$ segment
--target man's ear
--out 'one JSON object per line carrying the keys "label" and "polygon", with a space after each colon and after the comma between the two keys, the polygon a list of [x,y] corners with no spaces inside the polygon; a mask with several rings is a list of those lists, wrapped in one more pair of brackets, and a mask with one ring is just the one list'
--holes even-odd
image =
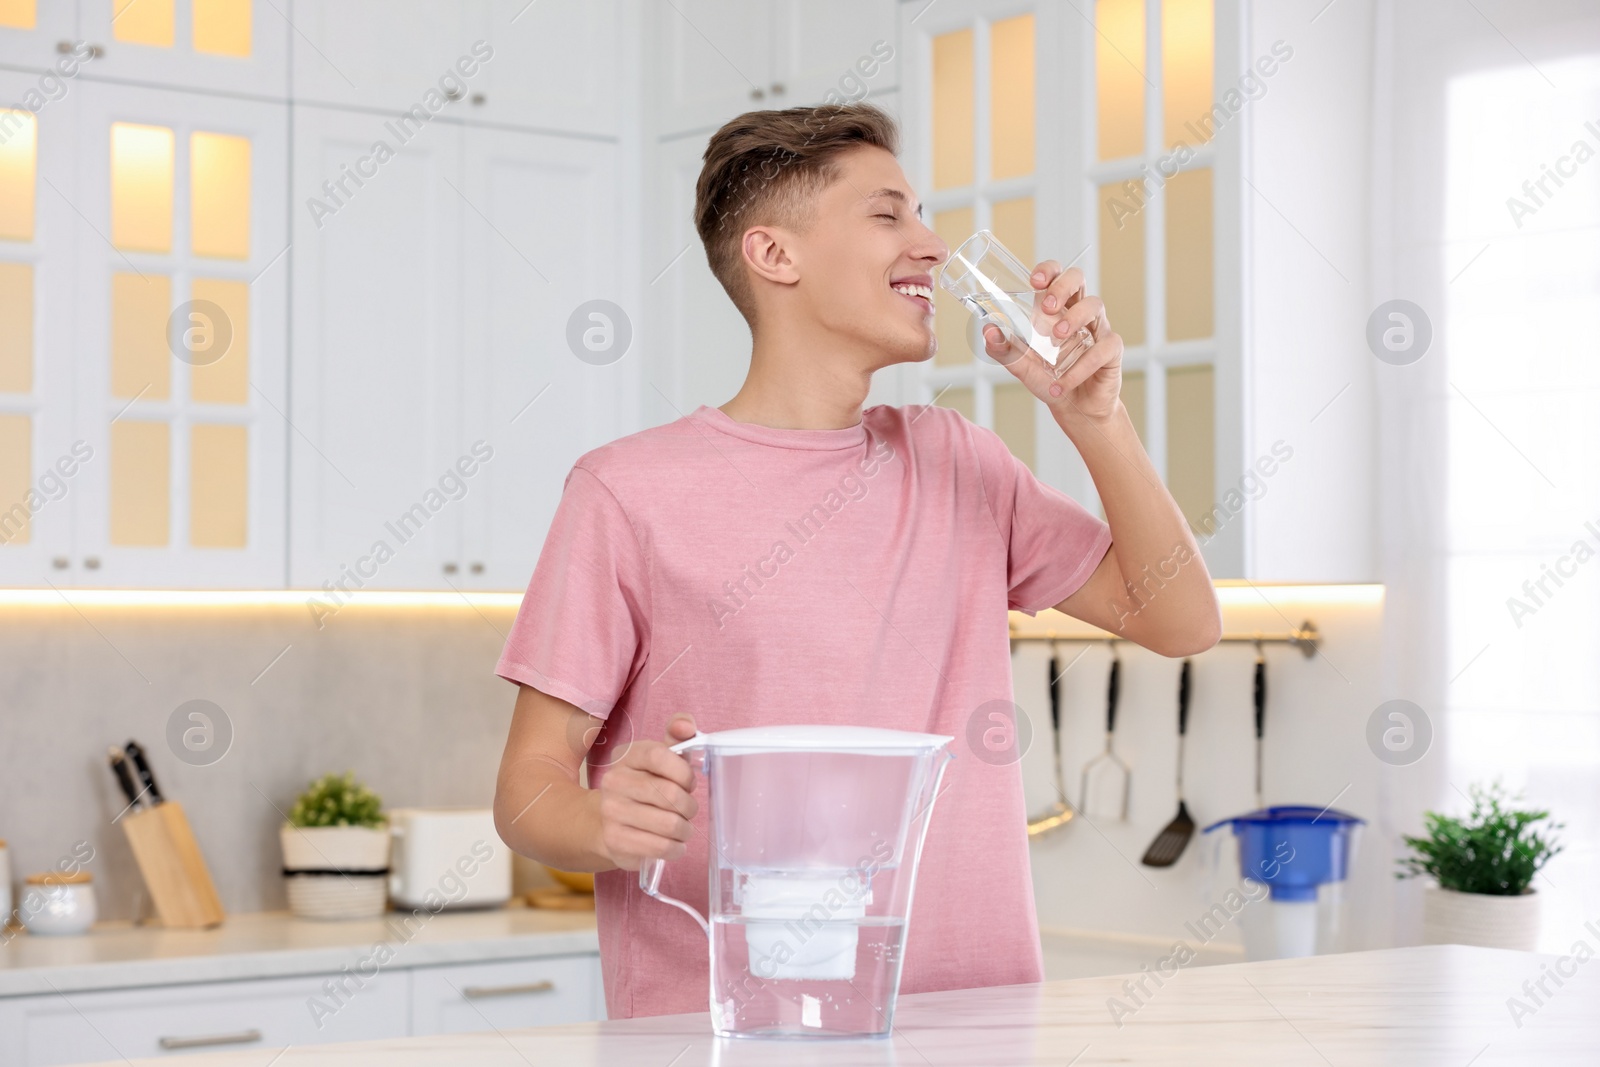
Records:
{"label": "man's ear", "polygon": [[779,227],[757,226],[746,231],[743,239],[742,252],[746,261],[758,276],[779,284],[790,285],[797,283],[799,279],[798,267],[791,255],[791,234]]}

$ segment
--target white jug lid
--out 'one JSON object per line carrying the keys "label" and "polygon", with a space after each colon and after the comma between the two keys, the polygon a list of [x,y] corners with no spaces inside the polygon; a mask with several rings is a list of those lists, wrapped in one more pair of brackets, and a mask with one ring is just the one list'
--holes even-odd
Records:
{"label": "white jug lid", "polygon": [[954,737],[873,727],[846,725],[788,724],[743,728],[700,734],[671,746],[673,751],[681,753],[694,748],[715,748],[727,751],[753,752],[815,751],[856,752],[867,754],[902,754],[938,749],[952,741]]}

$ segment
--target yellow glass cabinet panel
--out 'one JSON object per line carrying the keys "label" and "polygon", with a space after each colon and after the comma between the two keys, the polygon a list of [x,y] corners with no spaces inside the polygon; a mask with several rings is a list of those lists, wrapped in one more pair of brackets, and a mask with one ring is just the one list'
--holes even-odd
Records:
{"label": "yellow glass cabinet panel", "polygon": [[[935,365],[958,365],[970,363],[974,356],[968,334],[968,313],[958,300],[940,287],[935,287],[935,334],[938,346],[934,359]],[[933,229],[952,251],[975,230],[974,211],[970,206],[933,213]]]}
{"label": "yellow glass cabinet panel", "polygon": [[933,129],[932,138],[933,189],[941,189],[969,185],[974,181],[974,158],[975,80],[972,30],[963,30],[936,36],[933,41],[932,100]]}
{"label": "yellow glass cabinet panel", "polygon": [[246,547],[248,524],[248,432],[245,426],[196,423],[190,429],[190,472],[189,491],[190,505],[189,542],[195,547],[240,548]]}
{"label": "yellow glass cabinet panel", "polygon": [[1145,215],[1121,182],[1099,186],[1099,246],[1100,294],[1106,306],[1108,317],[1127,347],[1145,344],[1146,261],[1144,241]]}
{"label": "yellow glass cabinet panel", "polygon": [[125,250],[166,253],[172,250],[174,135],[171,128],[118,122],[111,126],[111,225],[113,246]]}
{"label": "yellow glass cabinet panel", "polygon": [[1038,402],[1031,392],[1019,382],[996,383],[993,393],[993,414],[994,430],[1004,441],[1011,452],[1031,470],[1035,469],[1037,437],[1035,421],[1035,406]]}
{"label": "yellow glass cabinet panel", "polygon": [[37,118],[29,112],[21,109],[0,109],[0,240],[27,242],[34,239],[37,153]]}
{"label": "yellow glass cabinet panel", "polygon": [[243,58],[252,54],[252,0],[193,0],[192,13],[193,48],[196,52]]}
{"label": "yellow glass cabinet panel", "polygon": [[251,146],[247,138],[208,132],[194,132],[190,138],[191,245],[194,256],[247,260],[250,252]]}
{"label": "yellow glass cabinet panel", "polygon": [[1028,14],[992,23],[990,30],[990,83],[991,177],[997,180],[1031,174],[1035,167],[1035,16]]}
{"label": "yellow glass cabinet panel", "polygon": [[[249,351],[250,322],[249,313],[249,285],[243,281],[197,278],[192,281],[191,297],[197,304],[203,301],[215,306],[222,316],[220,321],[195,324],[208,330],[211,344],[220,345],[222,336],[227,338],[227,347],[219,353],[209,351],[191,366],[190,399],[197,403],[241,405],[248,401],[250,360]],[[213,309],[201,307],[196,309],[196,314]]]}
{"label": "yellow glass cabinet panel", "polygon": [[1214,297],[1213,172],[1209,167],[1175,174],[1164,187],[1167,200],[1165,246],[1166,330],[1168,339],[1174,341],[1210,338],[1214,331]]}
{"label": "yellow glass cabinet panel", "polygon": [[25,544],[29,542],[31,513],[25,502],[32,485],[32,419],[26,415],[0,415],[0,546]]}
{"label": "yellow glass cabinet panel", "polygon": [[1170,367],[1167,371],[1167,482],[1181,512],[1198,531],[1205,533],[1204,521],[1215,501],[1214,439],[1214,372],[1209,364]]}
{"label": "yellow glass cabinet panel", "polygon": [[111,395],[120,399],[154,401],[170,399],[171,394],[170,377],[172,357],[167,338],[168,320],[172,310],[172,279],[164,274],[116,272],[112,274],[111,345]]}
{"label": "yellow glass cabinet panel", "polygon": [[[0,393],[28,394],[33,388],[34,315],[33,306],[34,292],[32,264],[0,262]],[[0,503],[7,498],[0,496]]]}
{"label": "yellow glass cabinet panel", "polygon": [[170,432],[167,422],[136,421],[125,417],[113,422],[110,428],[110,542],[117,546],[166,546],[170,540]]}
{"label": "yellow glass cabinet panel", "polygon": [[1163,146],[1169,149],[1181,142],[1192,147],[1210,139],[1212,124],[1208,121],[1213,102],[1214,21],[1212,0],[1162,0]]}
{"label": "yellow glass cabinet panel", "polygon": [[1144,150],[1145,66],[1145,25],[1144,0],[1097,0],[1095,7],[1096,42],[1095,46],[1098,159],[1107,160],[1139,155]]}
{"label": "yellow glass cabinet panel", "polygon": [[111,4],[113,12],[112,23],[114,39],[122,42],[169,48],[173,46],[175,35],[175,0],[100,0]]}
{"label": "yellow glass cabinet panel", "polygon": [[0,27],[20,29],[34,29],[37,23],[37,10],[35,0],[0,0]]}

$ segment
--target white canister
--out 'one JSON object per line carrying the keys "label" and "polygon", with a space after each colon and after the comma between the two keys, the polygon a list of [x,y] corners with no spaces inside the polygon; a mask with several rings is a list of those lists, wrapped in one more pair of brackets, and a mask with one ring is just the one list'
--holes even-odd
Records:
{"label": "white canister", "polygon": [[78,870],[70,873],[56,871],[28,875],[19,910],[21,921],[30,934],[53,935],[69,935],[86,933],[97,919],[96,901],[89,871]]}

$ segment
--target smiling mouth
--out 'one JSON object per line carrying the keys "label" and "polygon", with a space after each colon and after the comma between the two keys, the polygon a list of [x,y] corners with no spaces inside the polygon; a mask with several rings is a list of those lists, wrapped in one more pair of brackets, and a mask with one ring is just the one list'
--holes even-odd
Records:
{"label": "smiling mouth", "polygon": [[931,287],[914,284],[901,284],[890,286],[894,291],[903,297],[919,305],[925,314],[932,314],[933,310],[932,293]]}

